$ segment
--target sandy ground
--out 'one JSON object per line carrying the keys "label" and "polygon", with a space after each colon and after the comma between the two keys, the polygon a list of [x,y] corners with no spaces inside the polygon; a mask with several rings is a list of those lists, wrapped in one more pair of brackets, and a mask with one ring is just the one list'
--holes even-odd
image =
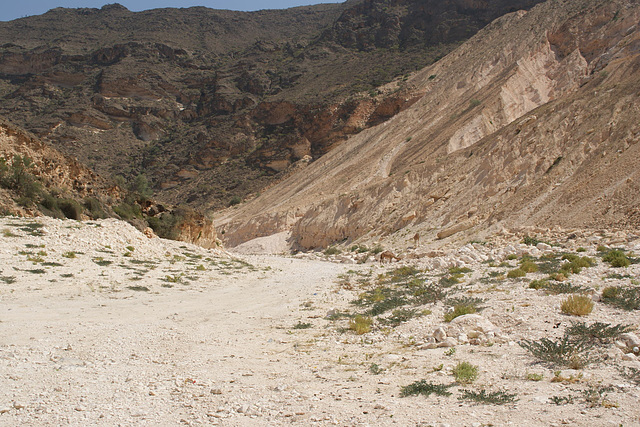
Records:
{"label": "sandy ground", "polygon": [[[610,345],[601,352],[607,358],[578,371],[563,368],[561,375],[574,381],[553,382],[554,372],[562,368],[540,364],[517,343],[522,339],[556,338],[574,320],[640,325],[639,311],[623,311],[598,302],[592,314],[582,320],[560,314],[558,307],[563,295],[547,295],[509,279],[489,286],[477,280],[488,271],[487,263],[476,263],[462,282],[481,293],[487,307],[480,314],[498,328],[495,338],[478,345],[459,343],[453,347],[426,348],[435,329],[443,324],[444,304],[440,302],[421,307],[431,312],[391,329],[375,322],[372,332],[361,335],[342,330],[349,320],[327,320],[329,311],[358,311],[350,302],[360,295],[359,278],[373,281],[378,275],[401,265],[382,267],[376,262],[349,264],[282,256],[242,255],[242,260],[221,251],[209,251],[190,245],[145,237],[130,226],[110,220],[88,223],[42,219],[2,218],[0,226],[0,426],[119,425],[198,425],[253,426],[282,425],[401,426],[562,425],[597,426],[640,425],[639,386],[619,372],[622,367],[640,368],[637,358]],[[451,384],[451,396],[400,397],[401,387],[422,379],[438,384]],[[504,405],[478,404],[460,398],[464,390],[503,390],[516,395],[516,402]],[[471,385],[457,385],[450,371],[461,360],[479,366],[479,378]],[[609,270],[601,264],[575,276],[574,282],[600,287]],[[627,277],[605,279],[613,284],[626,284],[640,277],[640,266],[634,264],[623,271]],[[599,389],[605,398],[591,403],[583,397],[587,390]],[[550,400],[553,396],[570,398],[573,402],[557,406]],[[526,378],[531,373],[543,375],[539,382]],[[423,269],[418,259],[411,264]]]}

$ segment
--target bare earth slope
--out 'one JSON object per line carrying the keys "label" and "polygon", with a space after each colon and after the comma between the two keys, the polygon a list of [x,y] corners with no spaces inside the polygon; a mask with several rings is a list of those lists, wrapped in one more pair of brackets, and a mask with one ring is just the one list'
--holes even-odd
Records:
{"label": "bare earth slope", "polygon": [[636,2],[588,0],[569,2],[551,0],[526,12],[517,12],[498,19],[448,56],[415,76],[411,83],[426,92],[423,98],[406,111],[373,129],[368,129],[247,205],[223,212],[216,218],[230,247],[258,236],[292,230],[292,244],[307,248],[326,246],[333,242],[376,239],[402,230],[402,235],[417,230],[430,239],[443,238],[465,229],[480,230],[501,226],[636,227],[640,224],[638,190],[640,186],[638,112],[640,108],[638,76],[640,34],[636,26],[640,13]]}

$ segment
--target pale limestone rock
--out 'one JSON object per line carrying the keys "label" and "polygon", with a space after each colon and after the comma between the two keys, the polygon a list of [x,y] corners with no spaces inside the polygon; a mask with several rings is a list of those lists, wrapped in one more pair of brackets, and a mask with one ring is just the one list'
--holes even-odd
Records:
{"label": "pale limestone rock", "polygon": [[544,252],[544,251],[548,251],[552,249],[553,248],[549,245],[545,243],[541,242],[539,242],[536,246],[537,249]]}
{"label": "pale limestone rock", "polygon": [[447,335],[445,331],[441,326],[440,328],[438,328],[434,331],[433,336],[437,342],[440,342],[447,338]]}
{"label": "pale limestone rock", "polygon": [[478,331],[482,333],[487,334],[490,332],[495,332],[498,328],[489,321],[480,315],[476,314],[469,314],[457,317],[450,322],[451,324],[460,328],[468,334],[471,331]]}
{"label": "pale limestone rock", "polygon": [[438,347],[441,348],[446,348],[455,347],[458,343],[456,339],[452,337],[446,337],[444,340],[444,341],[438,343]]}
{"label": "pale limestone rock", "polygon": [[627,347],[631,348],[636,347],[640,347],[640,339],[635,333],[629,332],[620,335],[619,340],[625,343]]}

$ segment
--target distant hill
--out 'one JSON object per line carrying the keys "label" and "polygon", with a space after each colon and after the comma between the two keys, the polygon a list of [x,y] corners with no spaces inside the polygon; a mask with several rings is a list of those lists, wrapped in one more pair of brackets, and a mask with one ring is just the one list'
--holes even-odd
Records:
{"label": "distant hill", "polygon": [[411,74],[444,56],[493,19],[512,10],[527,9],[540,1],[534,0],[470,2],[466,0],[447,1],[367,0],[305,7],[244,13],[203,8],[161,9],[134,13],[115,3],[99,9],[55,9],[45,14],[0,24],[0,113],[107,178],[119,176],[130,183],[141,174],[148,178],[157,197],[173,204],[184,203],[203,210],[214,210],[247,200],[343,143],[348,137],[385,121],[406,108],[424,94],[424,88],[409,83]]}

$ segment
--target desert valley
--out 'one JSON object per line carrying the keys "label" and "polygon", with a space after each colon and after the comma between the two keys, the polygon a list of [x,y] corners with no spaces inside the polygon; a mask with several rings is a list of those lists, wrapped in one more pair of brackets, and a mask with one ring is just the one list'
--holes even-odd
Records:
{"label": "desert valley", "polygon": [[640,28],[640,4],[631,0],[466,1],[350,0],[343,3],[253,12],[233,12],[200,7],[132,12],[117,3],[98,9],[60,9],[0,24],[0,426],[167,425],[276,426],[282,425],[397,426],[640,426]]}

